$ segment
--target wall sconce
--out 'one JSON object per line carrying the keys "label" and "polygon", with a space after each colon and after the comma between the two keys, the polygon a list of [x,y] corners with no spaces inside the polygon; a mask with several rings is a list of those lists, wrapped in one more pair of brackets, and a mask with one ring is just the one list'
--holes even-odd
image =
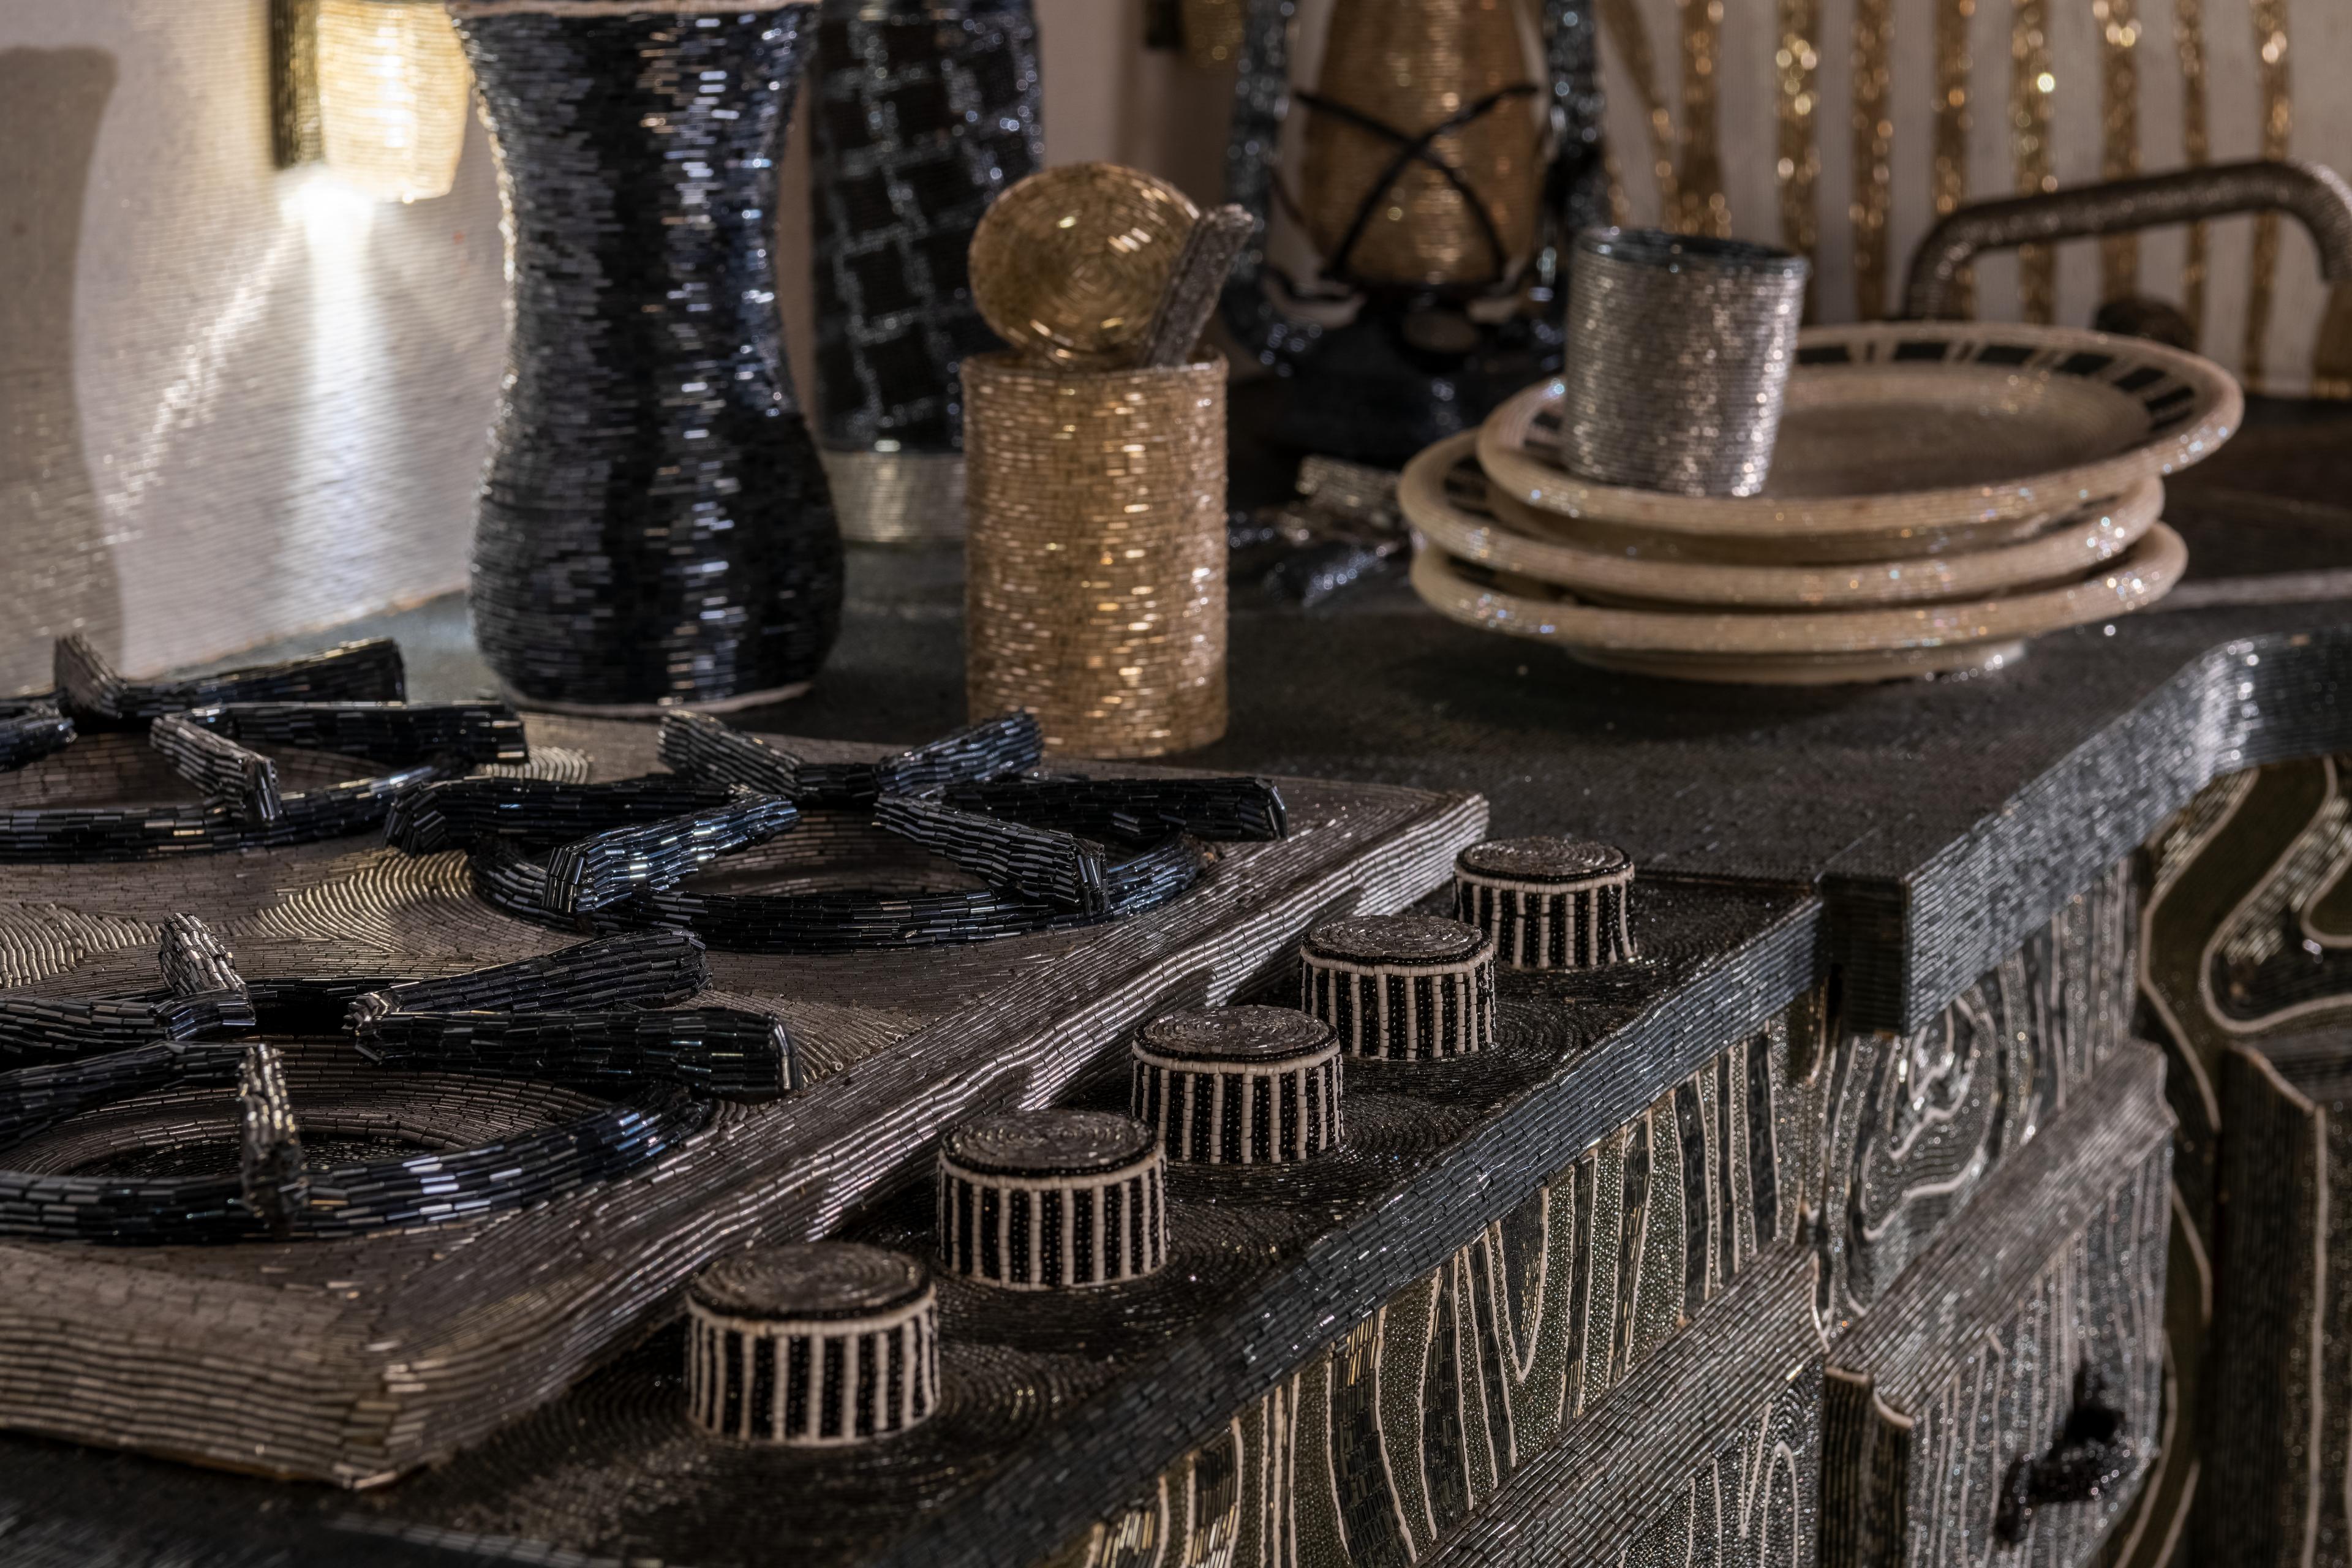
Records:
{"label": "wall sconce", "polygon": [[380,199],[407,202],[445,195],[452,187],[471,102],[470,74],[453,26],[438,0],[272,0],[274,145],[279,168],[320,161],[344,183]]}

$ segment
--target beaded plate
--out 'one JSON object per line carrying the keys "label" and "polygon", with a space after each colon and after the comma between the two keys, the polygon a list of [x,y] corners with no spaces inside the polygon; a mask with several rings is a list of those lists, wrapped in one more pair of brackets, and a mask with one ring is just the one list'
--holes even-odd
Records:
{"label": "beaded plate", "polygon": [[1814,328],[1803,332],[1766,491],[1758,497],[1691,497],[1581,480],[1553,460],[1564,390],[1557,380],[1527,389],[1496,411],[1479,434],[1477,454],[1489,478],[1517,499],[1549,511],[1689,535],[1778,542],[1790,562],[1871,558],[2014,538],[2013,523],[2049,518],[2152,477],[2170,474],[2209,457],[2242,423],[2243,395],[2228,373],[2199,356],[2147,341],[2055,327],[1960,321],[1904,322]]}

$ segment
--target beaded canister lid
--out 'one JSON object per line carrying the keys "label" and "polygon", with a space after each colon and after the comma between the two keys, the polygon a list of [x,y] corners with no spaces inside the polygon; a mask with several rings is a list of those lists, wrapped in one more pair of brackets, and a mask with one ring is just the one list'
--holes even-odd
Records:
{"label": "beaded canister lid", "polygon": [[718,1259],[688,1284],[688,1408],[694,1421],[717,1436],[790,1447],[839,1447],[888,1436],[928,1419],[938,1408],[940,1385],[936,1291],[928,1268],[918,1258],[856,1243],[824,1242],[756,1248]]}
{"label": "beaded canister lid", "polygon": [[1142,1025],[1133,1043],[1132,1103],[1136,1118],[1155,1133],[1171,1161],[1205,1163],[1285,1163],[1311,1157],[1339,1143],[1341,1134],[1339,1044],[1331,1027],[1310,1015],[1289,1008],[1245,1005],[1180,1011]]}
{"label": "beaded canister lid", "polygon": [[1016,351],[1071,369],[1122,369],[1140,356],[1158,307],[1199,211],[1176,187],[1139,171],[1103,162],[1058,166],[1024,179],[997,199],[973,234],[968,266],[974,302],[991,327]]}

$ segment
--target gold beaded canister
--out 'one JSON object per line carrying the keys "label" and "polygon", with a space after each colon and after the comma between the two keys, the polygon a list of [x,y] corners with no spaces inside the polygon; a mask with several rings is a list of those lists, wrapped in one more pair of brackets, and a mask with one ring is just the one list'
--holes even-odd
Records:
{"label": "gold beaded canister", "polygon": [[999,354],[966,360],[968,700],[973,714],[1024,708],[1036,713],[1050,752],[1106,758],[1149,756],[1196,748],[1220,738],[1226,726],[1225,363],[1220,358],[1174,367],[1070,373]]}

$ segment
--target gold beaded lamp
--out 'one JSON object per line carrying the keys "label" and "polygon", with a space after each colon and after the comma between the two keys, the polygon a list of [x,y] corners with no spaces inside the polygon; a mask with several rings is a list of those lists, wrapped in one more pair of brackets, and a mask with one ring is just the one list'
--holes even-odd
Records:
{"label": "gold beaded lamp", "polygon": [[1307,229],[1330,275],[1365,285],[1462,289],[1501,284],[1527,261],[1534,245],[1543,173],[1536,89],[1512,0],[1338,0],[1317,89],[1303,97],[1313,111],[1306,126],[1302,204]]}
{"label": "gold beaded lamp", "polygon": [[1318,8],[1286,0],[1243,0],[1224,199],[1259,220],[1258,238],[1244,252],[1222,299],[1228,335],[1274,374],[1235,389],[1239,417],[1286,447],[1392,468],[1429,444],[1475,426],[1508,395],[1559,370],[1568,242],[1580,228],[1608,220],[1592,0],[1329,0]]}
{"label": "gold beaded lamp", "polygon": [[281,166],[320,161],[344,184],[375,198],[405,203],[445,196],[453,186],[471,107],[471,75],[446,11],[427,0],[275,0],[272,9],[277,156]]}

